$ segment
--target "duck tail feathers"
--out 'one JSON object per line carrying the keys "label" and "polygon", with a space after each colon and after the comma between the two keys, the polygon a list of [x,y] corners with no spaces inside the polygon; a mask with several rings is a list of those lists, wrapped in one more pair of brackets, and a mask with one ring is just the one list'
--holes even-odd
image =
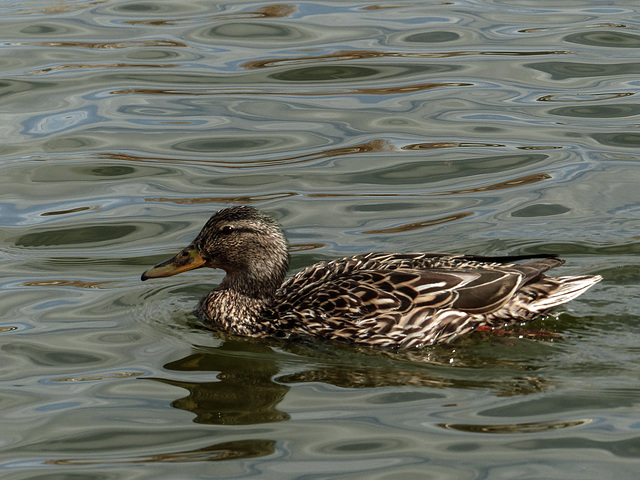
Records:
{"label": "duck tail feathers", "polygon": [[553,307],[570,301],[582,294],[588,289],[603,279],[598,275],[584,275],[582,276],[566,276],[547,278],[538,284],[540,289],[546,290],[546,295],[541,295],[529,305],[529,309],[537,313],[541,313]]}

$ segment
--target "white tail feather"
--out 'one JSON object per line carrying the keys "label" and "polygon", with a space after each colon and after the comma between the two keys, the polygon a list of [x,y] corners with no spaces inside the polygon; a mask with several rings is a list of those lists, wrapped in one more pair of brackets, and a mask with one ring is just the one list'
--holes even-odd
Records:
{"label": "white tail feather", "polygon": [[603,279],[600,275],[593,276],[571,276],[555,277],[548,279],[558,283],[557,288],[551,291],[549,295],[536,300],[529,305],[530,310],[536,312],[542,312],[558,305],[568,302],[580,295],[586,290]]}

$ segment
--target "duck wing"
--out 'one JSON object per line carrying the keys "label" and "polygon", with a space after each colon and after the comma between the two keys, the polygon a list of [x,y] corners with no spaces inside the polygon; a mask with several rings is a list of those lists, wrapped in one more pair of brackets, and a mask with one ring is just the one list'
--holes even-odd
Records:
{"label": "duck wing", "polygon": [[522,285],[542,276],[542,272],[559,264],[561,260],[547,259],[520,265],[502,264],[484,257],[449,256],[434,254],[370,254],[317,264],[299,273],[287,281],[278,293],[274,309],[275,316],[291,330],[306,334],[361,343],[404,347],[425,345],[450,340],[480,326],[484,317],[498,310],[511,300]]}

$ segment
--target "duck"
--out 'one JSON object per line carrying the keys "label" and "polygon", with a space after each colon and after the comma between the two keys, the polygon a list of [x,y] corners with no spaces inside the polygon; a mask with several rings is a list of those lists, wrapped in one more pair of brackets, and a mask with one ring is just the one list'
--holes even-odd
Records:
{"label": "duck", "polygon": [[529,321],[580,295],[603,278],[598,275],[583,275],[548,277],[544,273],[566,262],[555,255],[477,256],[464,254],[371,252],[317,263],[307,267],[286,279],[290,262],[289,244],[281,226],[270,216],[251,206],[242,205],[224,208],[211,216],[193,242],[171,258],[145,271],[141,277],[141,281],[171,276],[202,267],[224,270],[226,274],[219,285],[202,298],[196,312],[205,324],[216,330],[247,337],[308,338],[395,349],[414,349],[452,341],[475,330],[498,328]]}

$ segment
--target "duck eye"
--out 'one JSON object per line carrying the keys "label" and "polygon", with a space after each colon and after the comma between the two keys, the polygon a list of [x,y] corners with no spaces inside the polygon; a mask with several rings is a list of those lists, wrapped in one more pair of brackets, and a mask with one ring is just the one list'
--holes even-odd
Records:
{"label": "duck eye", "polygon": [[233,227],[229,225],[225,225],[221,230],[221,233],[226,234],[227,234],[231,233],[234,229]]}

